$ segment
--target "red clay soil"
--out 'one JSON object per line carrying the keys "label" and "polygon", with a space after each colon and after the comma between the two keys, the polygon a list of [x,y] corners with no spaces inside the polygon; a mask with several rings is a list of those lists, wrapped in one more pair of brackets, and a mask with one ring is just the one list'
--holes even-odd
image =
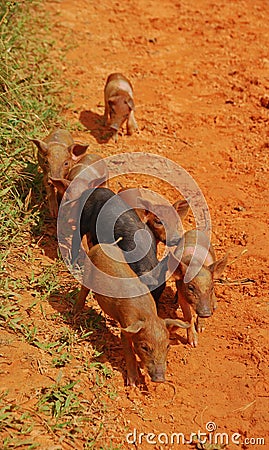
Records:
{"label": "red clay soil", "polygon": [[[222,277],[231,283],[216,285],[218,308],[199,337],[198,347],[194,349],[187,345],[183,329],[173,335],[168,359],[167,380],[171,383],[156,385],[146,375],[146,387],[129,390],[125,385],[125,365],[120,344],[118,327],[106,318],[107,327],[100,338],[106,342],[106,363],[114,370],[113,382],[118,394],[115,400],[106,399],[111,415],[95,448],[125,448],[153,449],[194,448],[191,444],[171,444],[171,433],[185,433],[186,440],[191,433],[207,432],[206,424],[214,422],[218,432],[229,435],[229,449],[269,449],[268,424],[268,322],[266,298],[266,282],[268,278],[268,220],[269,112],[267,98],[269,91],[269,6],[267,1],[239,0],[235,2],[202,0],[190,1],[164,0],[160,2],[142,0],[119,2],[107,1],[63,0],[43,2],[51,17],[56,56],[61,48],[65,55],[60,67],[62,77],[70,83],[63,96],[70,103],[64,107],[64,115],[76,126],[80,122],[79,130],[73,133],[75,137],[90,144],[90,150],[104,156],[141,151],[167,157],[186,169],[196,181],[204,195],[210,210],[213,228],[212,241],[219,258],[230,249],[230,262]],[[123,72],[133,83],[139,133],[128,137],[125,131],[119,136],[118,145],[108,138],[101,121],[104,109],[103,90],[107,75],[113,72]],[[6,387],[15,395],[19,391],[22,399],[26,383],[37,389],[54,379],[58,371],[47,370],[42,375],[32,363],[40,351],[32,347],[26,358],[21,359],[27,344],[17,342],[13,349],[16,362],[6,378]],[[173,189],[152,180],[137,177],[130,180],[133,185],[144,184],[175,202]],[[40,448],[72,448],[54,439],[43,435]],[[39,247],[35,249],[36,257],[46,266],[54,261],[48,248],[42,253]],[[172,307],[174,283],[170,282],[161,303]],[[90,385],[85,381],[83,385],[85,399],[92,400]],[[90,357],[93,353],[92,343],[79,349]],[[44,305],[47,314],[55,313],[55,304]],[[62,325],[56,319],[43,326],[56,328]],[[195,223],[191,217],[183,224],[189,230]],[[75,448],[88,448],[77,438]],[[232,442],[233,433],[238,433],[240,443]],[[99,311],[93,298],[87,304]],[[129,445],[125,435],[135,430],[138,436],[129,435]],[[200,448],[217,449],[222,447],[200,445]],[[42,325],[42,316],[36,313],[36,321]],[[69,366],[61,370],[67,378]],[[265,438],[265,444],[261,445],[257,438]],[[136,447],[130,443],[136,440]],[[92,429],[88,426],[89,437]]]}

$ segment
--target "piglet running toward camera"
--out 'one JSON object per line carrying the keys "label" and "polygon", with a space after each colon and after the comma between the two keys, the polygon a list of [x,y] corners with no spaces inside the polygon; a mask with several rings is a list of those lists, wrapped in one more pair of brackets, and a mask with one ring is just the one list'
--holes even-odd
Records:
{"label": "piglet running toward camera", "polygon": [[[212,316],[213,312],[217,308],[217,303],[214,291],[214,276],[220,276],[224,269],[227,263],[227,254],[221,260],[216,260],[215,253],[213,247],[210,243],[208,235],[204,232],[199,230],[191,230],[185,233],[181,241],[175,251],[170,253],[168,260],[168,267],[171,272],[175,271],[173,275],[176,281],[177,293],[177,298],[182,310],[183,314],[185,320],[191,323],[191,327],[187,330],[187,338],[188,342],[191,346],[196,347],[198,342],[198,337],[197,332],[203,331],[204,327],[204,319]],[[184,280],[187,270],[189,282]]]}
{"label": "piglet running toward camera", "polygon": [[95,292],[95,297],[103,311],[108,315],[119,322],[121,329],[121,337],[127,368],[127,384],[134,387],[139,377],[139,375],[135,353],[139,356],[143,365],[147,370],[153,382],[165,382],[167,356],[169,347],[169,327],[177,327],[186,328],[190,325],[177,319],[162,319],[158,317],[154,300],[149,291],[145,294],[145,287],[124,259],[123,253],[117,245],[105,244],[98,245],[91,248],[88,254],[84,269],[83,285],[80,292],[78,302],[84,303],[90,288]]}
{"label": "piglet running toward camera", "polygon": [[131,135],[138,127],[134,115],[135,107],[133,97],[133,89],[131,83],[125,76],[120,73],[113,73],[108,76],[105,87],[104,92],[105,107],[104,118],[105,124],[108,124],[108,118],[110,118],[109,123],[110,128],[114,130],[114,136],[115,142],[117,142],[118,136],[118,131],[124,124],[127,120],[127,134]]}
{"label": "piglet running toward camera", "polygon": [[58,205],[60,198],[51,180],[52,179],[66,179],[70,170],[76,162],[85,155],[88,145],[88,144],[79,143],[74,141],[71,135],[67,130],[57,129],[49,134],[44,140],[34,139],[32,140],[38,148],[38,162],[43,171],[44,176],[43,181],[47,194],[50,214],[53,218],[57,218],[58,212]]}
{"label": "piglet running toward camera", "polygon": [[64,200],[70,202],[78,199],[85,190],[97,187],[107,187],[109,174],[105,161],[97,154],[85,154],[72,168],[69,172],[66,179],[50,178],[60,195],[63,196],[68,188],[68,197]]}

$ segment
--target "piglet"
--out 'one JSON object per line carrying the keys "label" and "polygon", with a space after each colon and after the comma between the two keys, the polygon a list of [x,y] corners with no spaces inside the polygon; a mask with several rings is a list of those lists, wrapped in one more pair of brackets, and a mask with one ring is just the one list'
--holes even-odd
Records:
{"label": "piglet", "polygon": [[[93,154],[87,154],[81,158],[78,163],[74,165],[68,174],[68,179],[50,179],[57,190],[61,199],[62,199],[65,193],[64,200],[62,204],[65,212],[63,217],[67,218],[70,226],[75,226],[77,218],[80,214],[80,197],[89,189],[97,187],[106,187],[108,184],[108,170],[105,162],[99,155]],[[83,237],[83,247],[88,250],[91,245],[86,236]],[[61,252],[64,252],[63,247]]]}
{"label": "piglet", "polygon": [[[174,252],[171,252],[168,258],[168,268],[170,272],[174,272],[173,276],[176,281],[177,293],[177,297],[183,313],[184,319],[191,323],[191,327],[187,330],[187,338],[188,342],[191,346],[196,347],[198,342],[198,337],[197,332],[203,331],[204,325],[204,319],[212,316],[213,312],[217,305],[214,289],[214,276],[220,276],[227,264],[227,254],[221,260],[216,260],[214,249],[210,244],[209,238],[205,232],[198,230],[190,230],[184,234],[183,238]],[[189,281],[184,280],[186,273]]]}
{"label": "piglet", "polygon": [[111,189],[99,187],[101,188],[88,190],[81,196],[80,201],[82,211],[80,216],[73,216],[77,221],[72,239],[71,259],[73,265],[79,256],[81,240],[85,234],[88,236],[88,241],[91,245],[95,245],[99,243],[112,243],[118,240],[118,245],[124,252],[125,257],[132,270],[138,275],[152,293],[157,304],[164,289],[168,255],[159,262],[156,255],[156,241],[154,236],[146,224],[142,223],[136,213],[116,194]]}
{"label": "piglet", "polygon": [[58,203],[56,190],[50,178],[57,179],[65,179],[73,165],[78,162],[80,158],[84,156],[88,147],[88,144],[74,142],[72,136],[67,130],[57,129],[49,134],[44,140],[33,139],[32,142],[34,142],[38,149],[38,162],[43,171],[44,177],[44,184],[47,194],[50,214],[54,218],[56,218],[58,214]]}
{"label": "piglet", "polygon": [[104,91],[105,106],[104,119],[105,123],[108,124],[108,116],[110,119],[109,124],[110,128],[114,130],[114,136],[115,142],[117,142],[118,136],[118,131],[127,120],[127,134],[131,135],[138,127],[134,115],[135,107],[133,97],[133,89],[131,83],[125,76],[120,73],[113,73],[108,76]]}
{"label": "piglet", "polygon": [[188,202],[184,200],[176,201],[172,207],[169,202],[164,199],[160,200],[160,196],[149,190],[141,188],[122,188],[117,194],[129,205],[134,209],[143,223],[146,223],[153,233],[156,239],[156,242],[162,242],[169,246],[173,246],[177,245],[181,237],[179,232],[180,226],[180,219],[183,220],[188,213],[189,207]]}
{"label": "piglet", "polygon": [[125,260],[122,252],[117,245],[106,244],[98,245],[91,248],[84,270],[83,285],[80,292],[78,302],[84,304],[90,288],[95,292],[95,297],[103,311],[119,323],[121,328],[121,337],[127,368],[127,384],[134,387],[139,377],[135,353],[139,356],[143,365],[147,370],[152,382],[165,382],[167,356],[169,347],[169,338],[168,327],[177,327],[186,328],[190,325],[177,319],[163,319],[158,317],[154,300],[149,292],[145,293],[144,286]]}
{"label": "piglet", "polygon": [[85,190],[97,187],[108,187],[108,170],[105,162],[98,154],[86,154],[72,167],[67,176],[67,179],[50,178],[62,198],[68,187],[68,198],[65,199],[70,202],[78,199]]}

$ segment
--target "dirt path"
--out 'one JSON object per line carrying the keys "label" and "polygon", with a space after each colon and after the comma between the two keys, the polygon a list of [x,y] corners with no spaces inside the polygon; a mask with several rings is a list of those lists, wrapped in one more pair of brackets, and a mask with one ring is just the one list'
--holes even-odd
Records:
{"label": "dirt path", "polygon": [[[174,385],[155,385],[147,381],[148,391],[129,392],[124,386],[123,360],[114,324],[104,331],[107,361],[115,373],[114,381],[118,394],[116,400],[107,399],[111,415],[98,442],[99,446],[123,444],[123,448],[135,448],[126,442],[126,433],[154,433],[155,437],[136,436],[137,449],[194,448],[188,445],[171,445],[171,433],[185,433],[186,440],[191,433],[206,432],[206,423],[215,422],[218,432],[230,435],[229,449],[267,448],[269,444],[268,429],[268,326],[265,291],[268,274],[268,243],[269,239],[267,211],[268,199],[269,110],[261,105],[261,98],[269,94],[269,47],[268,4],[264,1],[239,0],[235,2],[200,0],[194,2],[170,0],[160,2],[133,0],[121,3],[105,0],[101,2],[63,0],[44,2],[53,22],[54,46],[67,50],[62,65],[63,75],[71,84],[65,96],[69,103],[64,112],[68,119],[82,125],[75,135],[90,143],[91,150],[106,156],[117,153],[143,151],[167,157],[184,167],[195,179],[205,196],[210,209],[213,227],[213,243],[220,257],[230,248],[232,260],[247,248],[246,253],[225,270],[225,278],[236,280],[247,278],[255,281],[249,284],[215,285],[219,302],[218,309],[200,338],[198,347],[194,350],[185,345],[185,332],[178,332],[169,354],[168,379]],[[130,78],[134,86],[140,134],[119,137],[118,145],[106,140],[100,122],[103,111],[103,88],[107,74],[119,70]],[[45,382],[36,369],[30,377],[36,387]],[[266,438],[267,446],[252,440],[252,445],[243,444],[245,438]],[[173,189],[162,187],[160,193],[175,201]],[[92,394],[86,381],[84,395],[90,402]],[[233,433],[240,433],[239,445],[231,441]],[[160,191],[159,182],[152,180],[151,189]],[[11,377],[7,387],[11,388],[20,371]],[[190,229],[194,222],[190,217],[185,227]],[[83,441],[76,440],[76,448],[83,448]],[[94,352],[89,343],[88,352]],[[53,261],[47,256],[46,263]],[[42,448],[49,448],[45,442]]]}

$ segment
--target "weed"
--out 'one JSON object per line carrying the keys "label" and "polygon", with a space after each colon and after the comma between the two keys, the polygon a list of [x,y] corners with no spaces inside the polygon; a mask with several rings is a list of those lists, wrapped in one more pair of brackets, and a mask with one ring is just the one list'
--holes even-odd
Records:
{"label": "weed", "polygon": [[21,412],[18,406],[12,404],[5,399],[7,393],[1,394],[0,403],[0,432],[3,437],[3,450],[24,446],[29,449],[37,448],[39,445],[34,443],[31,439],[25,439],[25,437],[29,436],[34,427],[32,416],[27,412]]}
{"label": "weed", "polygon": [[30,0],[26,2],[1,2],[1,23],[0,46],[1,55],[0,68],[0,144],[2,148],[0,160],[0,169],[2,174],[0,186],[0,235],[3,248],[8,249],[12,243],[20,241],[30,227],[38,223],[40,216],[39,206],[42,201],[41,179],[38,175],[36,153],[29,139],[38,135],[46,133],[49,126],[59,120],[59,102],[58,98],[61,88],[55,81],[55,69],[46,59],[53,43],[48,37],[41,36],[39,41],[31,28],[33,24],[31,20],[30,10],[33,12],[37,6],[37,1]]}
{"label": "weed", "polygon": [[72,417],[72,416],[76,415],[79,411],[83,411],[84,409],[79,400],[76,393],[73,392],[73,388],[77,383],[75,381],[63,386],[53,385],[49,388],[45,388],[42,392],[43,396],[39,401],[39,407],[40,411],[44,412],[50,415],[56,419],[56,420],[64,416]]}
{"label": "weed", "polygon": [[24,319],[20,316],[20,310],[18,306],[14,304],[8,304],[4,302],[3,301],[0,305],[0,326],[4,327],[8,326],[11,330],[16,331],[21,330],[20,322]]}
{"label": "weed", "polygon": [[[72,332],[71,328],[57,328],[60,314],[54,315],[56,325],[50,334],[47,327],[48,317],[44,300],[59,292],[61,285],[62,262],[58,260],[46,267],[36,270],[38,263],[34,261],[34,248],[31,244],[42,233],[37,245],[54,239],[50,233],[43,233],[47,225],[42,175],[38,167],[36,149],[30,140],[47,134],[52,127],[64,126],[59,99],[63,87],[57,82],[61,76],[48,56],[54,44],[50,36],[50,30],[42,11],[42,2],[33,0],[18,2],[0,2],[0,50],[1,54],[0,67],[0,176],[0,296],[0,327],[18,334],[29,344],[46,353],[46,360],[51,360],[51,365],[44,364],[49,376],[54,376],[55,369],[50,366],[62,368],[68,373],[68,365],[72,359],[78,359],[75,346],[84,343],[92,333],[102,325],[103,317],[92,311],[87,316],[84,328]],[[105,400],[115,398],[116,394],[111,382],[112,372],[105,364],[91,360],[83,366],[83,358],[82,375],[86,380],[92,371],[92,378],[88,383],[95,388],[92,403],[77,390],[77,382],[61,383],[62,372],[52,386],[35,391],[39,397],[30,412],[23,408],[29,407],[27,401],[18,406],[17,398],[0,404],[0,433],[3,438],[0,447],[4,449],[13,448],[33,449],[38,446],[38,431],[41,436],[49,431],[50,438],[73,443],[76,436],[84,436],[85,448],[92,448],[89,435],[95,435],[94,443],[104,450],[112,450],[112,446],[100,446],[106,419],[109,413]],[[29,307],[25,306],[23,292],[34,295]],[[33,322],[35,314],[43,321],[42,327]],[[77,123],[66,128],[85,129]],[[42,375],[42,360],[37,362]],[[87,436],[83,426],[88,425]],[[101,356],[96,351],[94,358]],[[81,446],[71,445],[75,449]],[[56,51],[54,46],[54,60]]]}
{"label": "weed", "polygon": [[100,362],[92,362],[90,365],[90,369],[93,368],[95,368],[96,377],[95,381],[98,387],[103,387],[107,379],[111,378],[111,377],[113,373],[111,369],[110,369],[104,364]]}
{"label": "weed", "polygon": [[65,352],[60,355],[59,356],[52,359],[52,365],[57,368],[63,367],[72,360],[72,356],[68,353]]}

